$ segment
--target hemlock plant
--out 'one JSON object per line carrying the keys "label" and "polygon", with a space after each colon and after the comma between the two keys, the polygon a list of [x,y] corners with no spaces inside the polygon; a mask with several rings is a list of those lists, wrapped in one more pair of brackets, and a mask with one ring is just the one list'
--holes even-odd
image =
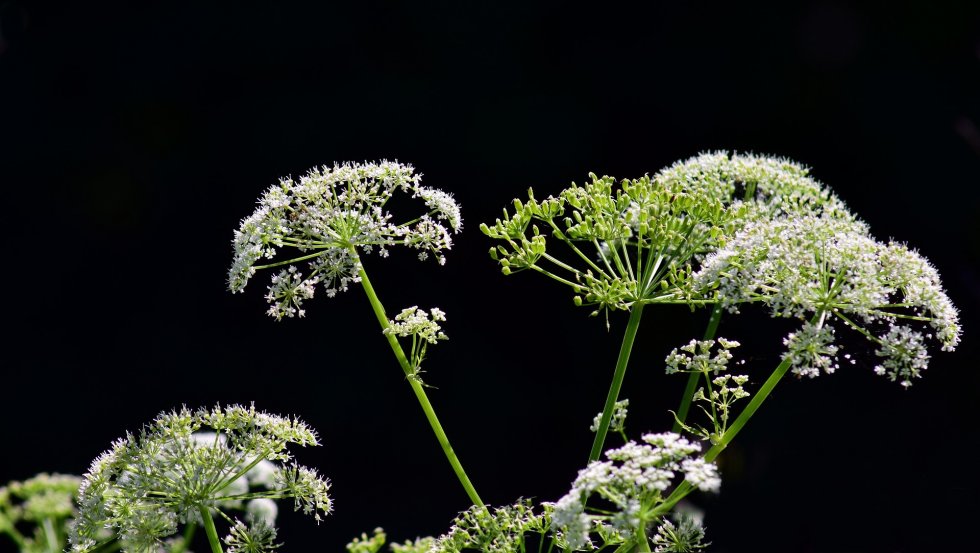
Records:
{"label": "hemlock plant", "polygon": [[[595,435],[586,462],[564,496],[543,501],[521,498],[503,507],[484,504],[457,457],[428,398],[422,375],[429,348],[445,339],[446,313],[436,307],[410,306],[389,317],[364,267],[399,245],[416,250],[419,260],[443,264],[463,221],[452,195],[424,185],[412,166],[392,162],[328,165],[270,186],[233,236],[234,257],[228,277],[229,290],[240,293],[258,273],[268,270],[267,314],[278,320],[302,317],[318,289],[329,297],[359,286],[364,292],[392,352],[472,506],[457,517],[444,535],[390,543],[380,528],[347,544],[349,553],[422,553],[560,551],[683,552],[707,550],[706,532],[696,517],[677,509],[678,502],[695,491],[718,493],[723,478],[715,462],[787,373],[810,379],[862,361],[876,374],[907,388],[924,375],[933,348],[952,351],[961,339],[957,312],[930,262],[901,243],[880,241],[840,200],[798,164],[779,158],[716,152],[682,161],[651,176],[621,180],[591,175],[589,181],[540,200],[530,191],[496,220],[479,226],[493,244],[489,254],[505,275],[531,271],[569,288],[574,302],[609,320],[621,311],[628,318],[606,398],[591,427]],[[44,475],[0,488],[0,529],[24,552],[56,552],[69,545],[74,552],[187,552],[197,528],[203,527],[211,553],[268,552],[279,548],[276,500],[284,500],[319,521],[332,510],[328,480],[294,461],[289,446],[318,445],[317,434],[300,420],[266,414],[250,406],[168,411],[134,434],[127,434],[94,462],[84,478]],[[704,334],[674,348],[663,362],[666,375],[687,374],[687,385],[677,405],[664,407],[673,414],[674,427],[631,437],[626,429],[628,400],[619,398],[645,307],[680,304],[710,313]],[[716,335],[720,322],[756,305],[798,325],[787,336],[772,338],[780,360],[758,387],[760,368],[735,358],[739,342]],[[868,347],[853,347],[861,341],[837,341],[844,332],[864,340]],[[610,431],[622,438],[617,448],[606,445]]]}

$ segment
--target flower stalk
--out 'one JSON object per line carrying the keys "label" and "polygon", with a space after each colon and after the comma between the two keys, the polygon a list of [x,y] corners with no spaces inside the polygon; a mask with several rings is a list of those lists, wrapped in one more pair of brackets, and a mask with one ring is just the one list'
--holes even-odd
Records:
{"label": "flower stalk", "polygon": [[214,521],[209,509],[204,506],[200,506],[199,509],[200,514],[203,520],[205,529],[212,552],[213,553],[223,553],[223,551]]}
{"label": "flower stalk", "polygon": [[[423,385],[417,377],[416,369],[411,365],[395,334],[385,333],[386,338],[408,381],[447,459],[469,498],[474,505],[485,508],[485,506],[468,477],[452,447],[448,438],[425,392]],[[375,314],[383,330],[388,328],[390,324],[383,306],[362,266],[359,272],[360,281]],[[357,253],[353,251],[355,258]]]}
{"label": "flower stalk", "polygon": [[629,318],[618,357],[614,373],[600,421],[589,457],[590,462],[598,460],[601,455],[615,407],[621,389],[629,359],[641,319],[643,308],[643,303],[637,302],[631,308]]}

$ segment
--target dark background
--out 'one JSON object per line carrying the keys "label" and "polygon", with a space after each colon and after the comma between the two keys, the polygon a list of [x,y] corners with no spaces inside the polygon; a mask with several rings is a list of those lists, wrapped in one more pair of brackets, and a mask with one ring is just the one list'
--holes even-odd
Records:
{"label": "dark background", "polygon": [[[607,4],[578,8],[556,2],[474,5],[389,3],[141,2],[129,7],[88,2],[62,8],[0,0],[0,183],[3,187],[4,266],[0,482],[49,471],[80,473],[115,438],[175,406],[253,401],[268,412],[298,414],[320,431],[324,446],[298,456],[333,479],[336,513],[319,526],[299,515],[281,514],[284,551],[341,551],[351,536],[381,525],[395,541],[444,531],[467,502],[429,430],[359,291],[310,303],[307,319],[277,323],[263,315],[265,274],[237,297],[224,289],[233,230],[275,179],[333,161],[395,159],[416,165],[426,184],[453,192],[464,208],[465,228],[444,267],[412,261],[408,252],[366,266],[390,313],[412,304],[446,309],[450,340],[432,351],[427,365],[431,399],[484,501],[501,505],[524,495],[553,501],[565,492],[590,450],[590,419],[601,407],[626,318],[614,316],[612,332],[570,303],[570,292],[529,273],[503,278],[486,255],[489,243],[477,228],[530,186],[544,197],[593,172],[631,178],[713,148],[776,154],[806,163],[869,223],[876,237],[904,240],[934,261],[963,316],[964,343],[956,353],[937,353],[926,375],[908,391],[873,375],[865,362],[827,378],[784,382],[722,459],[724,486],[718,497],[697,497],[716,552],[909,552],[972,549],[980,485],[976,462],[980,270],[980,4],[788,2],[780,6],[675,2],[636,9]],[[646,314],[623,393],[634,405],[628,426],[635,433],[666,430],[684,379],[664,377],[661,360],[670,349],[703,332],[705,313],[651,308]],[[792,325],[752,312],[723,321],[720,334],[742,341],[756,383],[778,362],[779,342]]]}

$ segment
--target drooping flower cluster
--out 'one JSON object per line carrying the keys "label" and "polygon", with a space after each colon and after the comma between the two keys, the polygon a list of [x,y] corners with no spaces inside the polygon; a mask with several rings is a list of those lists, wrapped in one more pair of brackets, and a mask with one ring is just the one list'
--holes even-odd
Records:
{"label": "drooping flower cluster", "polygon": [[[631,441],[622,447],[606,451],[607,461],[595,461],[579,472],[569,492],[555,503],[552,518],[554,528],[559,531],[573,550],[593,545],[591,535],[598,524],[608,524],[626,536],[634,536],[640,528],[652,522],[650,513],[655,506],[663,501],[663,493],[673,484],[675,473],[684,472],[684,479],[703,491],[718,491],[721,482],[715,465],[695,456],[701,447],[674,433],[644,434],[642,444]],[[587,504],[594,495],[613,506],[594,509]]]}
{"label": "drooping flower cluster", "polygon": [[[297,181],[286,177],[263,193],[255,212],[241,222],[233,241],[235,257],[229,272],[228,285],[231,292],[241,292],[258,269],[278,267],[304,261],[309,265],[306,274],[291,266],[275,275],[266,297],[270,304],[269,314],[276,318],[303,316],[302,302],[312,297],[317,286],[322,285],[329,297],[346,290],[350,284],[359,282],[360,254],[376,251],[384,258],[391,246],[404,245],[418,250],[421,260],[433,254],[441,264],[445,262],[444,251],[452,247],[452,234],[462,228],[459,206],[449,193],[420,185],[420,177],[410,165],[384,161],[379,163],[348,163],[312,169]],[[421,199],[427,208],[418,215],[404,221],[396,221],[387,209],[389,201],[398,193]],[[295,253],[288,259],[259,265],[261,259],[273,260],[285,249],[294,249]]]}
{"label": "drooping flower cluster", "polygon": [[821,372],[832,373],[839,365],[835,332],[828,319],[835,319],[865,336],[877,346],[877,355],[883,359],[875,370],[908,387],[926,366],[929,358],[923,341],[934,336],[944,350],[954,350],[960,339],[958,314],[942,287],[936,270],[920,255],[901,244],[879,242],[869,236],[867,227],[859,222],[823,216],[809,216],[752,222],[733,237],[725,247],[710,255],[693,278],[695,285],[705,291],[714,291],[720,301],[731,311],[737,311],[742,303],[761,302],[768,306],[774,316],[811,320],[784,341],[795,374],[813,377]]}
{"label": "drooping flower cluster", "polygon": [[[74,552],[90,551],[113,539],[118,539],[123,552],[141,552],[160,548],[165,539],[175,534],[180,524],[201,523],[205,515],[215,511],[231,523],[231,532],[225,539],[230,551],[268,551],[274,548],[276,506],[269,500],[291,498],[297,508],[319,520],[332,509],[328,482],[311,469],[296,464],[287,448],[292,444],[303,446],[318,445],[316,432],[299,420],[277,416],[237,405],[192,411],[186,408],[161,414],[137,434],[127,434],[93,462],[79,489],[79,513],[69,535]],[[247,524],[231,519],[223,510],[240,508],[247,501]]]}

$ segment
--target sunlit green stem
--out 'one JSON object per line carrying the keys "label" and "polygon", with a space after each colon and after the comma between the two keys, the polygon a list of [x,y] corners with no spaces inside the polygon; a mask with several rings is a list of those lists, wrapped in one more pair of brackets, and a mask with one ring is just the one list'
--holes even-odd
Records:
{"label": "sunlit green stem", "polygon": [[[449,462],[463,487],[473,504],[485,508],[484,504],[480,498],[466,474],[451,445],[437,417],[420,381],[415,376],[415,372],[398,341],[396,336],[392,334],[385,334],[391,348],[405,374],[432,429]],[[359,275],[364,289],[382,329],[389,328],[389,322],[382,305],[365,271],[361,268]]]}
{"label": "sunlit green stem", "polygon": [[[691,372],[689,376],[686,388],[682,397],[681,403],[677,411],[676,419],[673,428],[673,432],[680,433],[682,423],[686,422],[686,418],[694,395],[695,394],[700,373],[696,372]],[[714,338],[718,328],[722,312],[722,307],[720,303],[716,303],[711,314],[708,325],[704,334],[704,340],[710,340]]]}
{"label": "sunlit green stem", "polygon": [[213,553],[223,553],[222,547],[217,532],[214,521],[209,509],[204,506],[199,507],[199,511],[202,517],[212,552]]}
{"label": "sunlit green stem", "polygon": [[637,302],[633,304],[620,350],[612,382],[608,392],[606,401],[590,454],[589,462],[598,460],[601,454],[614,410],[624,378],[630,355],[640,322],[644,304]]}

